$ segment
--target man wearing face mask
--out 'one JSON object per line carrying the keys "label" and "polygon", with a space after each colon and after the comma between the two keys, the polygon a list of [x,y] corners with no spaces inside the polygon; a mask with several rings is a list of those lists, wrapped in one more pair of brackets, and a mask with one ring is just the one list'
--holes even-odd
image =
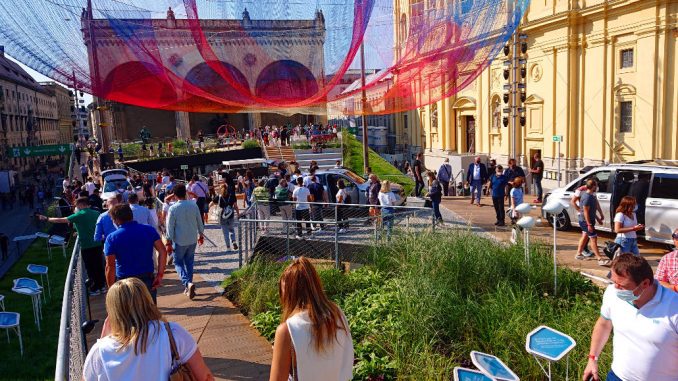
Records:
{"label": "man wearing face mask", "polygon": [[607,375],[606,381],[678,381],[678,312],[678,294],[658,285],[654,279],[652,269],[644,258],[625,253],[616,258],[612,264],[611,280],[615,284],[609,285],[604,294],[600,316],[593,330],[587,365],[582,380],[600,380],[598,365],[598,358],[614,328],[613,345],[613,358],[611,369]]}

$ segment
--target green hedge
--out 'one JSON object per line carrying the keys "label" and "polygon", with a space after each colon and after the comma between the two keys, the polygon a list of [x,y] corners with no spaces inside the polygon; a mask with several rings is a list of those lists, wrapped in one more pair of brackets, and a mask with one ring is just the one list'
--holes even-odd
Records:
{"label": "green hedge", "polygon": [[242,143],[242,148],[244,149],[255,148],[259,148],[260,146],[259,142],[257,140],[251,139],[247,139],[249,140],[244,140]]}
{"label": "green hedge", "polygon": [[[403,186],[406,195],[410,195],[415,186],[414,181],[384,159],[375,152],[370,149],[368,155],[369,164],[375,174],[382,180],[389,180]],[[343,153],[344,165],[360,175],[364,172],[363,148],[362,143],[357,140],[355,136],[343,130],[342,137],[344,144]]]}
{"label": "green hedge", "polygon": [[[477,350],[495,354],[504,360],[523,380],[543,379],[540,367],[524,350],[525,335],[542,323],[571,335],[579,343],[571,355],[571,374],[580,375],[584,368],[592,328],[598,316],[602,292],[579,274],[564,268],[558,270],[559,284],[558,295],[554,297],[552,259],[546,248],[534,247],[530,266],[524,263],[523,249],[517,246],[507,247],[466,232],[447,232],[397,236],[392,243],[374,248],[370,255],[369,264],[345,275],[327,265],[321,264],[317,266],[327,294],[342,307],[350,323],[356,353],[355,380],[388,379],[451,379],[454,366],[468,364],[470,350]],[[227,296],[251,317],[253,325],[271,341],[280,318],[277,283],[285,264],[256,261],[231,275],[224,284]],[[565,362],[553,366],[556,378],[564,378]],[[607,351],[602,354],[601,370],[608,369],[611,354]]]}

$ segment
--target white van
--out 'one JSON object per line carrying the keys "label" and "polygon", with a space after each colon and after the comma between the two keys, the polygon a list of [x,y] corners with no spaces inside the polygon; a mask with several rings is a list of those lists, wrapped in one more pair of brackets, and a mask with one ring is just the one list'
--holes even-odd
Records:
{"label": "white van", "polygon": [[[648,241],[672,244],[671,234],[678,226],[678,161],[656,160],[625,164],[612,164],[595,168],[563,187],[547,193],[544,198],[544,206],[549,198],[555,197],[569,204],[577,188],[584,184],[587,179],[592,178],[596,180],[598,184],[597,198],[604,212],[605,219],[603,225],[597,225],[598,230],[613,232],[614,228],[613,220],[616,209],[623,197],[628,195],[636,197],[638,204],[637,216],[639,223],[645,224],[645,230],[638,233]],[[577,212],[571,205],[557,216],[557,229],[562,230],[569,229],[573,224],[577,226]],[[552,224],[554,219],[542,211],[542,215]]]}

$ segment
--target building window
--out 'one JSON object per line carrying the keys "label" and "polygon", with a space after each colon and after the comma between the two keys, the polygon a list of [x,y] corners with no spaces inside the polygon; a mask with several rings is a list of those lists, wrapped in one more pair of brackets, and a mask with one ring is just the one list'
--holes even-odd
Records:
{"label": "building window", "polygon": [[633,103],[630,101],[620,101],[620,133],[632,133],[633,117]]}
{"label": "building window", "polygon": [[633,67],[634,51],[633,49],[624,49],[620,51],[620,60],[621,64],[620,68],[624,69],[625,68],[631,68]]}

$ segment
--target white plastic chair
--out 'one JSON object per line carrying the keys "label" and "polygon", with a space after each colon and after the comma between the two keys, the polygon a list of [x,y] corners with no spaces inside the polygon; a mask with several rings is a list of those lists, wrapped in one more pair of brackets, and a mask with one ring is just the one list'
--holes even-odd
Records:
{"label": "white plastic chair", "polygon": [[[49,297],[51,300],[51,286],[49,280],[48,271],[48,267],[43,265],[29,264],[27,267],[27,271],[31,274],[40,275],[40,285],[44,290],[44,284],[43,275],[47,280]],[[46,302],[45,296],[43,292],[43,300]]]}
{"label": "white plastic chair", "polygon": [[5,329],[7,333],[8,344],[10,342],[10,338],[9,331],[14,330],[18,336],[20,347],[20,353],[23,358],[23,345],[21,332],[20,327],[20,314],[13,312],[6,312],[2,311],[4,312],[0,312],[0,329]]}
{"label": "white plastic chair", "polygon": [[29,278],[19,278],[13,280],[14,284],[12,291],[19,294],[31,296],[33,307],[34,317],[34,321],[37,326],[39,332],[41,329],[40,322],[42,318],[41,305],[41,300],[40,295],[42,294],[43,290],[36,280]]}

